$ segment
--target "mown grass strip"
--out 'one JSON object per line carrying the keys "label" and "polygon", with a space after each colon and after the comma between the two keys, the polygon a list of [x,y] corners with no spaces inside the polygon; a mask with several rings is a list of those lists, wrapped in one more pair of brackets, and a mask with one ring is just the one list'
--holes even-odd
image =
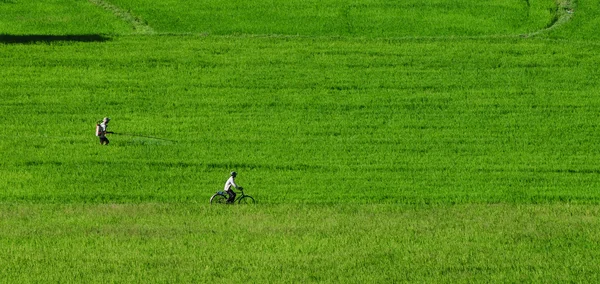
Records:
{"label": "mown grass strip", "polygon": [[127,11],[124,10],[119,7],[112,4],[106,1],[102,0],[90,0],[90,2],[111,12],[116,16],[121,19],[131,24],[136,33],[141,34],[154,34],[154,30],[150,26],[145,23],[145,21],[138,17],[133,15]]}

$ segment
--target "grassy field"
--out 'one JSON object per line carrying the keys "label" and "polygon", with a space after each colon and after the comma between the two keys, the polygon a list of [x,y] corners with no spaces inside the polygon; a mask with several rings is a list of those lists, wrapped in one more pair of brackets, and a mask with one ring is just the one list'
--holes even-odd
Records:
{"label": "grassy field", "polygon": [[4,251],[0,258],[0,275],[5,282],[78,282],[95,283],[118,282],[290,282],[361,283],[416,282],[487,282],[595,282],[599,280],[597,257],[600,238],[599,207],[562,204],[545,205],[483,205],[471,204],[451,206],[355,205],[309,206],[287,205],[219,208],[186,204],[143,203],[139,204],[75,204],[59,205],[37,204],[6,204],[0,207],[0,243]]}
{"label": "grassy field", "polygon": [[[9,249],[0,258],[0,278],[10,282],[393,282],[575,282],[596,280],[600,170],[598,137],[600,59],[595,24],[600,13],[598,1],[405,1],[401,4],[385,1],[159,1],[40,1],[0,0],[0,48],[0,246]],[[231,170],[239,171],[238,182],[259,201],[258,206],[217,208],[208,205],[209,196],[221,188]],[[105,116],[112,117],[111,130],[125,135],[112,135],[110,146],[100,147],[94,134],[95,122]]]}
{"label": "grassy field", "polygon": [[[211,37],[175,36],[137,36],[112,39],[108,42],[44,45],[10,45],[2,47],[10,57],[3,58],[3,116],[2,149],[4,153],[2,183],[8,188],[0,194],[3,200],[195,201],[218,189],[230,170],[240,171],[240,182],[264,195],[263,202],[346,202],[357,203],[384,202],[400,203],[445,202],[543,202],[550,201],[597,202],[599,159],[597,119],[598,57],[593,44],[557,42],[549,45],[546,40],[470,40],[424,41],[344,39],[327,40],[250,37]],[[113,131],[166,138],[177,142],[126,136],[112,136],[112,147],[96,147],[95,120],[111,115]]]}

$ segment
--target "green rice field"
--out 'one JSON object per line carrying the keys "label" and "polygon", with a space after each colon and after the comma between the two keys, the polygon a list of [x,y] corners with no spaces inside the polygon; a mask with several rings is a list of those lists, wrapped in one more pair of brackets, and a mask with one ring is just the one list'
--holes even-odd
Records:
{"label": "green rice field", "polygon": [[[348,0],[301,1],[61,0],[0,0],[0,248],[0,279],[8,283],[89,282],[297,283],[498,282],[598,282],[600,179],[600,134],[597,124],[600,113],[600,44],[596,30],[600,13],[599,0],[432,0],[428,1]],[[237,182],[258,202],[252,206],[210,206],[209,197],[222,188],[231,171],[238,171]],[[110,145],[101,147],[95,134],[96,121],[110,116]]]}

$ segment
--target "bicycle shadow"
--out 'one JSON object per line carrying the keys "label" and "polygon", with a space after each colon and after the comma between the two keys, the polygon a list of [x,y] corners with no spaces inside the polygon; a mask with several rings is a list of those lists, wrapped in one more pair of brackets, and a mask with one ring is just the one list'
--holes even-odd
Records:
{"label": "bicycle shadow", "polygon": [[111,40],[111,38],[106,36],[97,34],[79,35],[22,35],[0,34],[0,44],[50,44],[56,42],[105,42]]}

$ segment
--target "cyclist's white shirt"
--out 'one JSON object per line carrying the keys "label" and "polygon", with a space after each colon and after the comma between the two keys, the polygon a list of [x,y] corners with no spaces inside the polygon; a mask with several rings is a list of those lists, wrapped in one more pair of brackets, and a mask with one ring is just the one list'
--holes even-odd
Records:
{"label": "cyclist's white shirt", "polygon": [[237,188],[238,187],[234,180],[234,178],[232,175],[226,182],[224,187],[224,191],[228,191],[232,188],[231,187]]}

